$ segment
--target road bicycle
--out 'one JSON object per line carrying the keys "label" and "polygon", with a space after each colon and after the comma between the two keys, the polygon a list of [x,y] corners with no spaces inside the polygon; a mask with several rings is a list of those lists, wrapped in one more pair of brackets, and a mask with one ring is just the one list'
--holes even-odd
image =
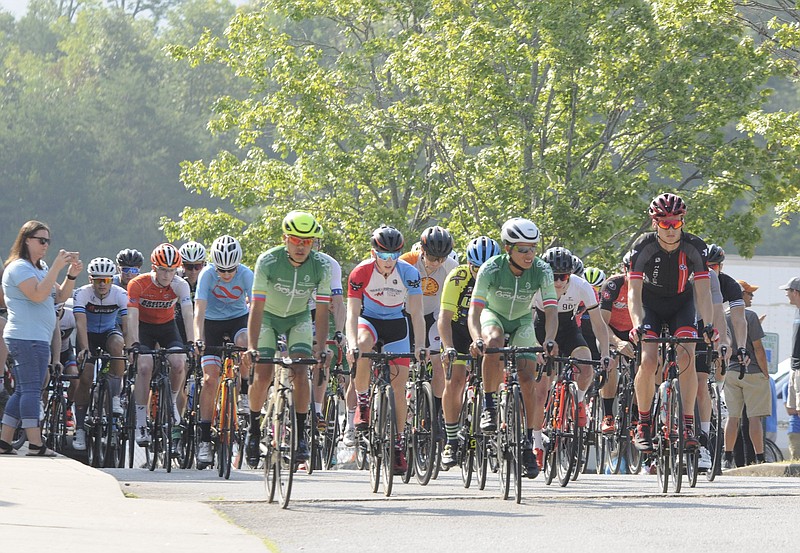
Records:
{"label": "road bicycle", "polygon": [[282,509],[287,508],[290,500],[294,473],[296,469],[296,453],[298,438],[296,413],[291,378],[307,378],[307,374],[293,375],[295,367],[314,365],[319,362],[314,358],[293,358],[288,355],[285,342],[279,339],[278,348],[281,357],[253,359],[256,364],[274,364],[273,382],[266,406],[266,416],[262,419],[260,450],[264,458],[264,480],[268,503],[274,502],[277,491]]}
{"label": "road bicycle", "polygon": [[450,379],[453,362],[457,360],[465,361],[465,369],[467,373],[466,385],[462,396],[461,409],[458,422],[458,434],[459,440],[456,460],[461,470],[462,482],[465,488],[469,488],[474,474],[480,490],[484,489],[487,476],[486,446],[485,445],[486,437],[480,429],[480,419],[482,411],[483,397],[481,364],[475,363],[473,356],[462,354],[457,354],[455,350],[449,350],[447,354],[449,362],[446,378]]}
{"label": "road bicycle", "polygon": [[642,455],[633,443],[638,419],[638,412],[634,387],[635,365],[634,360],[617,353],[619,375],[614,412],[614,431],[602,436],[603,448],[605,452],[605,466],[607,471],[612,474],[619,474],[624,466],[629,474],[637,474],[641,471],[642,463]]}
{"label": "road bicycle", "polygon": [[437,415],[435,407],[432,383],[432,366],[430,362],[411,364],[406,396],[408,409],[407,413],[408,429],[405,440],[406,454],[408,461],[408,474],[413,472],[419,484],[423,486],[427,485],[433,476],[438,463],[439,455],[439,445],[436,438]]}
{"label": "road bicycle", "polygon": [[329,370],[329,378],[323,408],[324,431],[320,432],[322,467],[329,471],[336,462],[337,447],[343,432],[340,416],[346,412],[345,396],[346,392],[346,379],[350,374],[349,368],[346,367],[343,348],[340,342],[336,340],[329,340],[327,344],[334,347],[334,353]]}
{"label": "road bicycle", "polygon": [[[196,356],[191,356],[187,365],[187,378],[184,386],[187,399],[186,409],[179,426],[180,436],[176,449],[178,466],[182,469],[190,469],[196,462],[196,451],[199,445],[200,427],[200,397],[202,389],[203,375],[201,367]],[[197,465],[198,469],[205,468]]]}
{"label": "road bicycle", "polygon": [[63,367],[60,363],[48,366],[49,374],[48,393],[42,429],[43,442],[48,448],[62,454],[66,450],[67,434],[67,412],[68,404],[66,383],[79,378],[79,374],[64,374]]}
{"label": "road bicycle", "polygon": [[109,369],[112,361],[121,361],[127,364],[128,358],[124,356],[112,356],[98,348],[93,355],[84,358],[80,370],[81,374],[84,370],[92,370],[92,382],[84,425],[86,433],[86,443],[89,465],[96,468],[113,467],[124,467],[125,453],[123,436],[124,432],[124,414],[114,413],[112,407],[112,397],[109,384]]}
{"label": "road bicycle", "polygon": [[590,453],[594,451],[595,471],[598,475],[603,473],[605,452],[602,438],[601,425],[603,417],[603,401],[599,394],[599,390],[604,386],[607,380],[607,367],[598,367],[594,369],[595,376],[584,398],[586,417],[586,425],[584,429],[579,461],[573,473],[572,480],[576,480],[580,474],[586,471],[589,464]]}

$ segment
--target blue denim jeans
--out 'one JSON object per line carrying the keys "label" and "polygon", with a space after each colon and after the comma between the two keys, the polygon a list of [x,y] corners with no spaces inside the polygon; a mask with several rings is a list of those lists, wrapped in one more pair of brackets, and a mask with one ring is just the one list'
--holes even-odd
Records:
{"label": "blue denim jeans", "polygon": [[49,343],[41,341],[12,339],[5,339],[10,353],[14,360],[13,374],[15,381],[15,391],[7,402],[2,424],[17,427],[21,421],[22,428],[34,428],[39,426],[40,406],[42,388],[44,384],[51,356]]}

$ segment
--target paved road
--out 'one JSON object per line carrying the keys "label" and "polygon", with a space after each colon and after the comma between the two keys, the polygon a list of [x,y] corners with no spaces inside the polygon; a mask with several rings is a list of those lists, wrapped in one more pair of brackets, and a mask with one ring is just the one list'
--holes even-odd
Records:
{"label": "paved road", "polygon": [[701,480],[695,489],[685,488],[679,495],[658,493],[656,476],[610,476],[585,474],[565,488],[544,485],[543,480],[526,481],[521,505],[500,499],[496,479],[483,491],[463,488],[459,471],[445,473],[425,487],[397,482],[391,499],[370,492],[367,472],[346,470],[297,475],[288,511],[266,503],[260,471],[233,471],[230,481],[223,481],[210,471],[149,472],[139,469],[107,469],[131,497],[208,503],[227,518],[265,540],[276,551],[449,551],[482,551],[499,546],[522,547],[521,552],[544,546],[578,547],[601,551],[641,549],[646,543],[649,551],[681,550],[691,544],[710,550],[758,550],[768,543],[771,551],[792,547],[800,540],[800,528],[794,515],[800,508],[800,487],[796,478],[775,478],[722,476],[712,483]]}

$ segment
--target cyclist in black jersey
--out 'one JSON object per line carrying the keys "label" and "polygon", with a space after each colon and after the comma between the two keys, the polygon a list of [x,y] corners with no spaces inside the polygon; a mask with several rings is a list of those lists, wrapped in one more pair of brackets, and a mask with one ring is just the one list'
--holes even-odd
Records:
{"label": "cyclist in black jersey", "polygon": [[[707,263],[707,246],[703,240],[682,230],[687,206],[679,196],[669,193],[658,195],[651,203],[649,212],[655,232],[645,233],[636,240],[631,249],[631,270],[629,274],[628,304],[633,326],[629,337],[636,344],[641,337],[657,337],[663,324],[667,324],[671,335],[677,337],[697,337],[697,328],[701,328],[708,341],[716,339],[716,330],[713,326],[713,312]],[[639,422],[635,439],[636,448],[645,453],[652,450],[650,405],[655,388],[655,377],[658,361],[658,352],[656,343],[640,344],[642,351],[641,365],[634,380],[639,413]],[[694,410],[697,388],[694,353],[694,344],[685,344],[679,349],[678,364],[682,369],[679,376],[682,393],[686,447],[695,448],[700,445],[694,435]],[[689,282],[689,276],[694,276],[694,295]],[[695,302],[699,318],[695,327]]]}

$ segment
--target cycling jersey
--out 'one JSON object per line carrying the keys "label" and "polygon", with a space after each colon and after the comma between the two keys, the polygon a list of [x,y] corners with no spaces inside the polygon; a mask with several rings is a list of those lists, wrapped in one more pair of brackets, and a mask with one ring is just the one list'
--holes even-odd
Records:
{"label": "cycling jersey", "polygon": [[[331,297],[343,295],[342,276],[342,271],[340,263],[328,254],[321,252],[317,252],[330,263],[331,271],[331,276],[330,283]],[[313,297],[309,299],[309,308],[312,312],[315,309],[316,305],[315,299]]]}
{"label": "cycling jersey", "polygon": [[423,315],[433,314],[437,319],[440,308],[440,296],[446,280],[450,272],[458,266],[458,262],[450,258],[446,258],[435,271],[428,273],[425,266],[421,252],[410,252],[402,255],[400,259],[407,262],[413,266],[419,271],[421,279],[421,287],[423,294]]}
{"label": "cycling jersey", "polygon": [[729,303],[729,308],[745,306],[741,287],[735,279],[725,273],[720,272],[718,275],[723,301]]}
{"label": "cycling jersey", "polygon": [[[598,303],[597,297],[593,288],[586,280],[576,275],[571,275],[568,283],[564,291],[557,301],[558,311],[559,315],[564,314],[568,314],[569,318],[573,318],[580,307],[588,311],[597,307]],[[538,311],[544,311],[544,304],[541,291],[537,291],[534,297],[534,305]]]}
{"label": "cycling jersey", "polygon": [[250,297],[253,286],[254,274],[248,267],[240,264],[230,282],[225,282],[221,279],[214,265],[208,265],[202,269],[198,277],[195,299],[206,301],[205,319],[218,321],[234,319],[248,313],[248,306],[247,301]]}
{"label": "cycling jersey", "polygon": [[264,312],[280,317],[288,317],[309,311],[309,299],[316,293],[316,302],[329,303],[331,295],[330,283],[331,279],[331,266],[325,257],[318,252],[312,251],[304,262],[300,266],[294,267],[289,259],[286,246],[277,246],[261,254],[256,263],[252,296],[253,301],[264,301]]}
{"label": "cycling jersey", "polygon": [[512,321],[527,315],[531,317],[534,294],[541,290],[543,307],[558,306],[557,297],[553,282],[553,274],[549,264],[540,258],[534,258],[533,265],[518,277],[513,274],[509,262],[509,254],[505,253],[491,258],[484,263],[479,270],[470,304],[481,305],[508,320]]}
{"label": "cycling jersey", "polygon": [[118,316],[123,317],[127,315],[128,297],[127,292],[119,286],[111,285],[109,292],[104,298],[100,298],[95,291],[93,285],[89,284],[81,287],[74,292],[74,313],[83,313],[86,317],[86,330],[90,333],[104,333],[116,329]]}
{"label": "cycling jersey", "polygon": [[129,282],[128,289],[128,308],[137,308],[139,312],[139,322],[158,325],[174,321],[175,313],[174,304],[181,303],[186,309],[191,309],[192,302],[189,285],[184,279],[175,275],[171,283],[164,288],[156,283],[156,276],[154,272],[149,272],[138,276]]}
{"label": "cycling jersey", "polygon": [[460,325],[466,326],[470,302],[475,283],[475,279],[472,275],[469,264],[464,264],[458,266],[449,273],[445,282],[441,298],[441,309],[453,312],[452,321]]}
{"label": "cycling jersey", "polygon": [[709,279],[707,264],[707,247],[704,241],[693,234],[682,232],[680,243],[674,251],[668,252],[660,247],[656,232],[649,232],[639,237],[633,245],[631,251],[631,270],[629,274],[629,280],[643,280],[643,290],[661,298],[670,298],[689,292],[689,278],[692,274],[696,280]]}
{"label": "cycling jersey", "polygon": [[633,326],[628,308],[628,281],[624,274],[609,277],[602,286],[600,294],[600,308],[611,313],[609,325],[613,330],[626,333],[631,330]]}
{"label": "cycling jersey", "polygon": [[407,296],[422,294],[419,270],[406,262],[399,259],[389,276],[385,277],[377,270],[374,259],[368,259],[357,265],[350,274],[348,280],[348,298],[360,299],[362,303],[362,316],[386,320],[404,317],[403,311]]}

